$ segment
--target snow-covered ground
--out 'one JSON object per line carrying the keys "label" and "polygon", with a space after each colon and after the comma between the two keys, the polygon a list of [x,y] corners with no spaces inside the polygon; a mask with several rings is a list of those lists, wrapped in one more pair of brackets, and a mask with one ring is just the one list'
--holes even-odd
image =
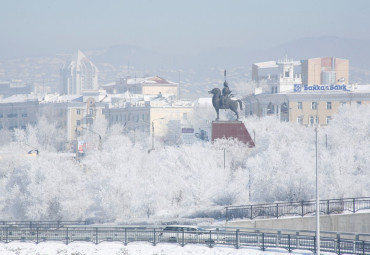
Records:
{"label": "snow-covered ground", "polygon": [[[141,242],[131,243],[126,246],[121,243],[114,243],[104,242],[97,245],[85,242],[74,242],[67,245],[57,242],[46,242],[38,244],[22,242],[13,242],[6,244],[0,242],[0,254],[5,255],[173,255],[196,255],[200,254],[205,255],[240,255],[244,254],[257,255],[261,254],[266,255],[278,254],[280,255],[289,254],[285,249],[268,249],[264,252],[257,248],[242,248],[238,249],[228,246],[218,246],[210,248],[204,245],[186,245],[182,247],[176,244],[159,244],[155,246],[148,243]],[[312,254],[311,252],[299,250],[294,252],[297,254]]]}

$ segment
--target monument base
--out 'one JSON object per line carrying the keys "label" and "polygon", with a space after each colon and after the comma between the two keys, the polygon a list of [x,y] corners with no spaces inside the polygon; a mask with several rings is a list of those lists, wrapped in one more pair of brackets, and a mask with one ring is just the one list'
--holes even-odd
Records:
{"label": "monument base", "polygon": [[249,148],[255,147],[254,141],[252,139],[249,133],[244,124],[240,121],[213,121],[212,124],[212,142],[216,139],[226,139],[233,138],[238,140],[248,145]]}

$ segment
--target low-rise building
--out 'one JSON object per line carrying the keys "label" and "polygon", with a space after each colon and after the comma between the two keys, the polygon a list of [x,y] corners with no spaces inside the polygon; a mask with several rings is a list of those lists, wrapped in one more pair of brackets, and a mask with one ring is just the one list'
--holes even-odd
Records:
{"label": "low-rise building", "polygon": [[12,130],[18,128],[25,129],[27,125],[35,125],[37,122],[37,116],[39,105],[39,100],[37,97],[30,95],[16,95],[3,99],[0,103],[0,129],[8,129]]}

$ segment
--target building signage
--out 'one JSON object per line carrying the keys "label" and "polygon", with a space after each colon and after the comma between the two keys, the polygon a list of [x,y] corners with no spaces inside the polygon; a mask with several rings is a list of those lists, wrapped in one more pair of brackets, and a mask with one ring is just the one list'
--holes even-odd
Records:
{"label": "building signage", "polygon": [[332,91],[350,91],[347,89],[347,85],[305,85],[295,84],[294,87],[294,92],[311,91],[327,91],[325,90]]}

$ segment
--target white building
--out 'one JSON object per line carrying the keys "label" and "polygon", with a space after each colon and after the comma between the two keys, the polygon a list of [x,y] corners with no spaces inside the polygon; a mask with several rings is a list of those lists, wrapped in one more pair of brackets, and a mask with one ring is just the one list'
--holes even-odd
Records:
{"label": "white building", "polygon": [[75,94],[79,95],[86,91],[94,91],[99,89],[98,80],[98,74],[99,72],[96,66],[79,50],[78,50],[77,54],[75,54],[71,62],[66,64],[61,68],[60,73],[60,94]]}
{"label": "white building", "polygon": [[292,91],[294,90],[294,84],[302,84],[301,67],[301,61],[294,61],[285,57],[284,59],[280,59],[277,61],[271,61],[256,63],[252,65],[252,79],[259,84],[265,82],[268,87],[268,92],[273,93],[278,93]]}

